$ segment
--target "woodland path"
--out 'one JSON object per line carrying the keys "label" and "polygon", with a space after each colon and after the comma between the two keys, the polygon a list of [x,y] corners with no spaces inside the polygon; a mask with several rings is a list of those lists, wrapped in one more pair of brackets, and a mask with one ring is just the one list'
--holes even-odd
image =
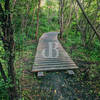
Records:
{"label": "woodland path", "polygon": [[34,72],[45,71],[60,70],[74,69],[79,68],[76,65],[64,49],[60,43],[57,37],[58,37],[58,32],[47,32],[49,33],[44,33],[39,40],[39,41],[36,54],[34,63],[32,71]]}
{"label": "woodland path", "polygon": [[[35,84],[32,84],[32,91],[30,92],[34,93],[35,96],[34,97],[33,96],[34,100],[91,100],[96,97],[93,96],[95,95],[90,96],[88,90],[89,92],[90,87],[86,88],[84,84],[83,86],[78,80],[78,76],[77,74],[71,75],[69,75],[68,70],[71,69],[76,69],[78,68],[64,49],[57,38],[58,34],[57,32],[51,32],[43,34],[39,41],[36,54],[32,71],[35,72],[48,71],[50,71],[45,73],[45,76],[37,80]],[[53,57],[44,57],[42,53],[40,53],[44,50],[48,50],[46,51],[45,52],[45,56],[49,56],[48,55],[50,52],[50,47],[52,48],[52,53]],[[54,47],[55,48],[58,50],[59,54],[57,57],[54,57],[57,53],[53,51]],[[53,43],[53,47],[52,45],[48,45],[49,43]],[[51,72],[51,71],[55,71],[56,72]],[[56,46],[58,47],[55,47]]]}
{"label": "woodland path", "polygon": [[[44,74],[45,76],[41,78],[36,77],[36,74],[34,73],[30,73],[31,71],[32,65],[34,68],[33,63],[33,59],[35,56],[35,62],[36,60],[38,61],[40,60],[38,63],[44,64],[42,61],[43,61],[45,60],[43,58],[42,60],[38,59],[39,54],[40,56],[41,54],[41,49],[38,48],[44,48],[45,46],[41,45],[42,43],[45,44],[49,43],[47,42],[52,40],[55,41],[54,39],[54,38],[57,39],[57,37],[58,33],[56,32],[52,32],[54,33],[48,32],[50,33],[45,33],[40,39],[37,49],[39,49],[39,50],[36,54],[36,56],[34,55],[35,53],[34,53],[36,46],[35,48],[32,42],[30,45],[33,46],[34,50],[32,49],[30,53],[33,53],[31,54],[30,55],[28,50],[27,56],[25,53],[25,57],[26,61],[23,61],[24,65],[24,69],[23,74],[21,81],[22,86],[21,89],[22,90],[24,94],[26,99],[24,100],[99,100],[97,99],[96,99],[96,95],[94,93],[90,93],[92,88],[85,80],[81,80],[81,76],[82,77],[79,70],[82,64],[80,61],[76,62],[79,67],[78,69],[74,70],[75,74],[73,75],[69,75],[68,70],[67,72],[68,67],[70,70],[70,66],[66,67],[66,69],[63,69],[59,71],[49,71],[49,72],[45,70],[46,72]],[[66,52],[66,54],[67,55],[63,54],[64,58],[66,55],[71,61],[75,64],[68,55]],[[49,64],[52,64],[51,61],[53,62],[55,61],[49,59]],[[65,52],[61,45],[59,44],[62,49],[59,50],[62,50],[64,52]],[[65,59],[64,62],[65,63],[67,64],[69,62],[65,62]],[[61,53],[59,57],[61,57],[62,54]],[[35,72],[38,69],[34,69]],[[46,38],[49,36],[51,38]],[[61,65],[58,67],[62,68],[64,67],[60,67]],[[52,59],[56,59],[58,58],[54,58]],[[40,68],[39,68],[37,72],[38,72]],[[37,65],[35,68],[38,67]],[[41,71],[44,71],[44,67],[43,70]],[[60,41],[56,40],[58,42]],[[29,44],[26,45],[29,46]],[[32,54],[33,56],[31,56]],[[63,57],[62,58],[63,60]],[[47,59],[48,61],[48,58]],[[57,65],[57,62],[56,63]]]}

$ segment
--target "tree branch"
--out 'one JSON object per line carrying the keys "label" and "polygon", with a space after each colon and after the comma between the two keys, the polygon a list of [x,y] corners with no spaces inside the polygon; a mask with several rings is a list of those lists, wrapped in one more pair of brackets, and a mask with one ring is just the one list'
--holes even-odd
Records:
{"label": "tree branch", "polygon": [[100,41],[100,35],[92,24],[85,12],[79,0],[76,0],[82,12],[88,23],[91,27],[93,31],[94,31]]}

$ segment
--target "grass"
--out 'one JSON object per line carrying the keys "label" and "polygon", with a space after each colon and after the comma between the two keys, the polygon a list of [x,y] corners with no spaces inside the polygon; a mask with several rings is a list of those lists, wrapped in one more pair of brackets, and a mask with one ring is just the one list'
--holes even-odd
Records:
{"label": "grass", "polygon": [[100,82],[100,76],[99,78],[100,74],[100,55],[99,50],[100,52],[100,46],[99,48],[98,43],[96,40],[93,46],[93,43],[91,48],[91,46],[89,47],[84,47],[81,41],[81,40],[80,36],[75,37],[77,36],[73,34],[69,34],[69,35],[66,39],[64,36],[64,40],[61,41],[61,42],[65,49],[76,63],[79,67],[79,71],[77,71],[78,76],[79,80],[83,82],[87,87],[88,84],[91,88],[92,87],[93,90],[89,91],[92,93],[97,94],[97,96],[100,96],[100,84],[99,86]]}
{"label": "grass", "polygon": [[[16,68],[16,72],[17,76],[16,74],[18,81],[19,79],[19,84],[18,82],[19,86],[19,89],[20,87],[19,92],[20,96],[22,100],[27,99],[25,100],[30,100],[31,98],[30,94],[31,92],[32,85],[36,83],[35,77],[36,78],[34,74],[31,73],[31,71],[33,64],[36,50],[37,46],[37,44],[34,40],[34,42],[30,41],[32,42],[28,42],[24,41],[26,42],[23,47],[24,47],[22,51],[21,49],[20,53],[18,51],[16,54],[16,62],[15,64]],[[18,55],[20,54],[20,56]]]}

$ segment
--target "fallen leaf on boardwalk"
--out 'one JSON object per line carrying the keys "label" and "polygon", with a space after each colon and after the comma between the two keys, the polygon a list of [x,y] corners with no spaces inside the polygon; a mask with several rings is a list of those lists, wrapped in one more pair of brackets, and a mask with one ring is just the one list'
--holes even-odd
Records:
{"label": "fallen leaf on boardwalk", "polygon": [[54,93],[56,93],[56,90],[54,90]]}

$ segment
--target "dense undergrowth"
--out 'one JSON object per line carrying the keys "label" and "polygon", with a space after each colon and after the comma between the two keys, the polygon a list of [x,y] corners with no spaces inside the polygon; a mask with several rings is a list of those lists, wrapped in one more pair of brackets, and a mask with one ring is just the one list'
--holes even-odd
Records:
{"label": "dense undergrowth", "polygon": [[79,67],[79,71],[77,71],[78,77],[80,81],[81,82],[85,83],[86,86],[88,86],[88,85],[94,89],[92,90],[90,90],[90,92],[98,95],[99,97],[100,95],[100,80],[99,82],[100,78],[99,76],[100,74],[100,48],[99,44],[100,45],[98,40],[96,39],[91,45],[85,46],[83,44],[81,40],[81,36],[80,33],[76,34],[74,34],[75,30],[72,31],[71,29],[66,37],[66,33],[65,32],[65,36],[64,36],[62,41],[61,42],[63,45],[65,49],[76,63]]}

